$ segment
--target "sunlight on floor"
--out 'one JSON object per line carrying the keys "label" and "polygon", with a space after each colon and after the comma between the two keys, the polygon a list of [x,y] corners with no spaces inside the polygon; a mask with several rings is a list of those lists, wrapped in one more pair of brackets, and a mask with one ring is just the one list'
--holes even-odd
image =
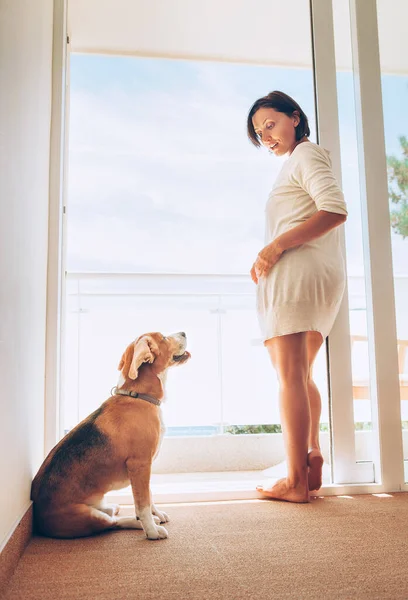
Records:
{"label": "sunlight on floor", "polygon": [[380,498],[393,498],[393,495],[385,493],[379,493],[377,494],[372,494],[372,496]]}

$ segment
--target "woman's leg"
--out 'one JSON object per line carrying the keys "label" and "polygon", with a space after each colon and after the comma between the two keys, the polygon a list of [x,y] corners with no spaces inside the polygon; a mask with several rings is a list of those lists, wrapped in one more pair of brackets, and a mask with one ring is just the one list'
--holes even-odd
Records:
{"label": "woman's leg", "polygon": [[311,331],[307,333],[307,352],[309,369],[307,386],[308,390],[310,413],[310,429],[308,445],[309,447],[308,461],[309,471],[309,491],[314,491],[319,489],[322,484],[322,474],[323,458],[320,449],[319,435],[320,427],[321,403],[321,399],[319,391],[313,379],[313,367],[317,354],[323,343],[323,339],[320,333]]}
{"label": "woman's leg", "polygon": [[287,477],[278,481],[270,487],[257,488],[265,497],[295,502],[308,502],[309,498],[307,457],[310,432],[310,411],[307,385],[309,369],[307,350],[307,334],[304,332],[273,338],[265,342],[273,364],[277,372],[280,385],[280,413],[287,460],[288,472]]}

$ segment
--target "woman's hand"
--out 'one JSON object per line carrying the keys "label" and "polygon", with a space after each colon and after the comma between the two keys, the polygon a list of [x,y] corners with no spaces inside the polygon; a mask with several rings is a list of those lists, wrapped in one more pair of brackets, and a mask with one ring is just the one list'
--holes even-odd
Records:
{"label": "woman's hand", "polygon": [[252,281],[256,284],[258,284],[258,278],[255,269],[255,262],[251,269],[250,273]]}
{"label": "woman's hand", "polygon": [[275,240],[266,246],[260,251],[256,260],[251,270],[251,277],[253,281],[257,284],[260,277],[264,277],[268,275],[269,272],[278,261],[282,255],[283,251],[278,242]]}

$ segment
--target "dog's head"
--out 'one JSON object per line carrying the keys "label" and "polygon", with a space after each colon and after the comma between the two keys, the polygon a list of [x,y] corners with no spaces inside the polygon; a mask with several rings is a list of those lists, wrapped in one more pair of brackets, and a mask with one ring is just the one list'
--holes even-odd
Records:
{"label": "dog's head", "polygon": [[128,378],[134,381],[138,376],[139,368],[144,364],[151,364],[151,370],[157,375],[161,375],[170,367],[176,365],[185,363],[192,356],[186,350],[187,341],[185,333],[181,332],[166,336],[157,332],[144,334],[138,338],[128,346],[123,354],[120,362],[118,368],[124,379]]}

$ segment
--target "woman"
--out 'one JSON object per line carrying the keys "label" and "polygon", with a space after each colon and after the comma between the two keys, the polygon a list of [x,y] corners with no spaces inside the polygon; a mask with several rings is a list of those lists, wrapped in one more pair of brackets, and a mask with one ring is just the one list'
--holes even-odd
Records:
{"label": "woman", "polygon": [[321,488],[323,459],[319,443],[319,425],[321,410],[320,394],[312,378],[312,369],[316,356],[336,317],[345,287],[345,267],[341,249],[338,226],[346,221],[347,211],[343,195],[333,175],[329,153],[308,139],[310,132],[307,117],[295,100],[281,92],[275,91],[254,102],[248,116],[247,129],[249,138],[256,147],[263,145],[276,156],[288,156],[278,175],[266,205],[266,245],[259,253],[251,270],[251,278],[257,286],[257,310],[265,344],[278,376],[280,387],[280,412],[288,468],[287,477],[272,484],[256,488],[264,497],[294,502],[309,502],[309,492]]}

